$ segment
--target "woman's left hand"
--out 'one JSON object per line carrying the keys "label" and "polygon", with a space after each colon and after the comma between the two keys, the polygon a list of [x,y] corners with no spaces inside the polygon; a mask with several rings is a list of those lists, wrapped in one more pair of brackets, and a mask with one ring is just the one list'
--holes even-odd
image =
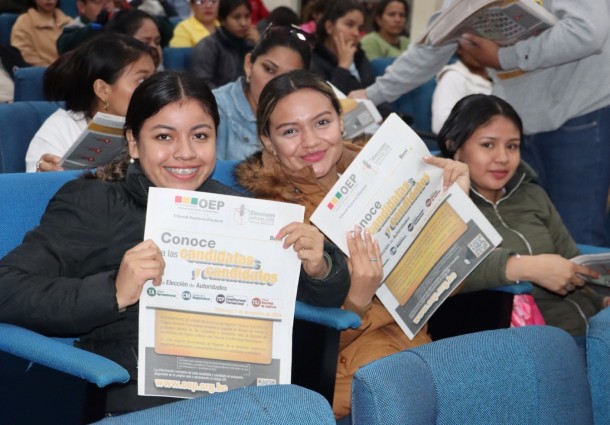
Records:
{"label": "woman's left hand", "polygon": [[298,222],[294,222],[282,228],[275,237],[277,239],[284,239],[283,246],[285,249],[292,246],[298,257],[302,262],[303,270],[310,276],[314,278],[319,278],[326,275],[328,271],[328,265],[323,255],[324,251],[324,236],[315,226]]}
{"label": "woman's left hand", "polygon": [[457,183],[464,192],[468,194],[470,188],[469,167],[464,163],[447,158],[433,157],[424,157],[425,162],[443,169],[443,189],[446,191],[452,183]]}

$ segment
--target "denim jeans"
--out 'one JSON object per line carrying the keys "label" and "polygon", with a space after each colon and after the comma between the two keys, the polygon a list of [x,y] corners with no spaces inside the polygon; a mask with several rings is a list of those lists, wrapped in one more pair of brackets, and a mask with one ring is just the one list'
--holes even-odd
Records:
{"label": "denim jeans", "polygon": [[608,217],[607,204],[610,185],[610,107],[606,107],[585,115],[571,119],[557,130],[525,136],[521,157],[535,169],[539,176],[539,182],[547,192],[572,236],[578,243],[602,246],[610,246],[610,239],[606,225]]}

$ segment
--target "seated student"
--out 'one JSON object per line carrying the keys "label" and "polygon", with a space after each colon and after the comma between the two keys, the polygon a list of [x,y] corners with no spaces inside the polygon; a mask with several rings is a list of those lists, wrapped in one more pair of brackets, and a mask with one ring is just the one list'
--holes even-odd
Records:
{"label": "seated student", "polygon": [[259,39],[258,31],[251,21],[251,7],[248,0],[220,0],[218,15],[221,24],[215,33],[203,39],[193,48],[191,70],[194,74],[203,79],[212,89],[233,81],[244,74],[244,62],[245,56]]}
{"label": "seated student", "polygon": [[218,0],[191,0],[192,16],[178,23],[174,29],[172,38],[169,44],[170,47],[193,47],[204,38],[214,33],[219,25],[217,20],[218,12]]}
{"label": "seated student", "polygon": [[303,24],[301,24],[301,29],[306,32],[310,34],[315,34],[316,30],[316,23],[325,11],[329,4],[328,0],[309,0],[303,8],[302,12],[302,16]]}
{"label": "seated student", "polygon": [[0,44],[0,103],[9,103],[13,101],[14,97],[14,72],[21,67],[27,67],[27,65],[24,61],[18,49],[8,45]]}
{"label": "seated student", "polygon": [[259,20],[256,24],[257,30],[261,33],[271,24],[281,26],[291,26],[293,25],[298,26],[301,24],[301,20],[295,11],[289,7],[285,6],[279,6],[274,8],[265,19]]}
{"label": "seated student", "polygon": [[83,42],[98,34],[107,22],[110,15],[114,7],[112,0],[76,0],[76,4],[78,13],[78,17],[74,19],[72,23],[64,28],[57,41],[57,50],[60,55],[75,48]]}
{"label": "seated student", "polygon": [[217,140],[217,159],[243,160],[250,155],[262,149],[256,131],[256,117],[257,105],[260,94],[267,82],[276,76],[297,69],[308,69],[311,58],[311,48],[306,35],[296,27],[272,25],[268,27],[251,53],[247,54],[245,60],[245,77],[240,77],[235,81],[213,90],[217,101],[221,118]]}
{"label": "seated student", "polygon": [[505,101],[493,95],[476,94],[465,97],[456,104],[438,135],[439,148],[445,158],[452,158],[468,165],[472,186],[470,192],[471,198],[504,239],[501,244],[466,280],[462,292],[510,284],[516,281],[531,281],[534,285],[533,296],[547,324],[561,328],[582,340],[586,332],[588,319],[610,303],[610,297],[602,297],[585,285],[585,277],[597,277],[597,273],[587,267],[573,263],[569,259],[579,254],[577,247],[544,190],[535,181],[535,173],[521,158],[522,122],[515,110]]}
{"label": "seated student", "polygon": [[[161,71],[145,81],[135,91],[126,114],[125,129],[128,146],[125,156],[90,175],[68,182],[49,203],[39,226],[29,233],[21,244],[0,261],[0,321],[19,325],[49,335],[80,336],[78,346],[111,359],[130,371],[131,381],[125,385],[115,385],[107,390],[106,413],[131,411],[176,400],[169,397],[137,397],[138,303],[144,283],[149,280],[160,285],[165,265],[161,251],[152,240],[143,241],[147,197],[150,186],[235,195],[235,191],[209,178],[215,166],[215,138],[219,117],[213,95],[206,84],[192,75]],[[347,291],[347,269],[339,267],[339,254],[334,251],[324,254],[324,237],[312,226],[301,223],[293,223],[275,231],[284,238],[286,250],[298,246],[303,266],[299,280],[299,299],[329,305],[340,305]]]}
{"label": "seated student", "polygon": [[[307,222],[315,209],[358,153],[359,149],[355,144],[342,141],[343,124],[340,104],[330,86],[317,75],[305,70],[297,70],[276,77],[266,85],[260,96],[257,112],[257,131],[265,149],[237,166],[235,174],[240,185],[259,198],[295,203],[305,206]],[[351,409],[351,385],[354,373],[363,365],[384,356],[431,341],[426,326],[410,341],[375,295],[383,276],[380,248],[369,233],[356,227],[346,238],[351,256],[332,259],[348,265],[350,288],[342,307],[358,313],[363,320],[359,329],[342,331],[333,405],[334,415],[338,418],[348,415]],[[447,185],[457,181],[466,192],[469,186],[468,169],[464,164],[442,158],[428,158],[426,162],[443,168]]]}
{"label": "seated student", "polygon": [[492,90],[492,82],[485,67],[479,64],[474,57],[461,55],[462,49],[458,46],[457,53],[459,59],[455,62],[449,65],[444,66],[436,78],[436,84],[432,99],[432,132],[438,133],[449,115],[453,107],[459,100],[468,95],[473,94],[491,94]]}
{"label": "seated student", "polygon": [[162,39],[157,22],[150,14],[138,9],[124,9],[114,14],[108,23],[105,29],[106,32],[125,34],[130,36],[140,41],[154,49],[158,57],[158,70],[163,70],[162,63],[163,59],[162,54]]}
{"label": "seated student", "polygon": [[11,45],[19,49],[24,60],[29,64],[33,66],[48,66],[58,57],[58,53],[56,45],[57,40],[64,28],[72,22],[72,18],[65,15],[57,6],[57,0],[28,0],[29,6],[28,11],[18,17],[11,31]]}
{"label": "seated student", "polygon": [[396,58],[408,47],[409,39],[405,34],[409,10],[408,5],[405,0],[381,0],[375,6],[373,20],[373,31],[362,37],[361,46],[368,59],[371,60],[378,58]]}
{"label": "seated student", "polygon": [[120,34],[103,34],[88,41],[77,48],[63,55],[46,70],[43,83],[46,96],[51,100],[65,100],[67,110],[59,109],[45,121],[30,143],[25,159],[27,172],[40,171],[59,171],[64,169],[59,165],[60,159],[87,126],[89,120],[99,111],[115,115],[125,116],[132,93],[141,82],[153,74],[155,69],[154,55],[150,48],[132,37]]}
{"label": "seated student", "polygon": [[311,70],[321,76],[346,94],[353,90],[364,88],[375,82],[375,75],[372,67],[359,43],[364,24],[364,10],[362,4],[355,0],[336,0],[330,5],[317,23],[316,36],[316,42],[313,52]]}

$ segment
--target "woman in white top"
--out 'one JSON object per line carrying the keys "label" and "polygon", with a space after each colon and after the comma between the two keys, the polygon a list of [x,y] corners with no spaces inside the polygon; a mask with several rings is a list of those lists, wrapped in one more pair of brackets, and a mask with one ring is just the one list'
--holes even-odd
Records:
{"label": "woman in white top", "polygon": [[74,50],[63,55],[48,67],[44,77],[44,91],[49,100],[65,101],[66,109],[59,109],[45,121],[30,143],[25,159],[27,172],[40,171],[59,171],[64,170],[59,164],[60,159],[86,127],[88,122],[98,111],[120,116],[125,116],[129,101],[134,90],[142,81],[154,73],[156,56],[147,45],[129,36],[120,34],[104,34],[90,40]]}

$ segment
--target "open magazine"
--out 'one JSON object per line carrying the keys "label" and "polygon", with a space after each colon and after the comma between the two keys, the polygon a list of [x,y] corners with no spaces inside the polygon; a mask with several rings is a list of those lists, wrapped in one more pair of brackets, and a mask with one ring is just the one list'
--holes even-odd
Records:
{"label": "open magazine", "polygon": [[596,271],[600,274],[600,277],[596,279],[586,276],[582,276],[587,282],[606,287],[610,287],[610,252],[606,252],[604,253],[580,255],[571,259],[573,262],[584,265]]}
{"label": "open magazine", "polygon": [[373,134],[379,127],[379,125],[382,121],[382,117],[373,102],[367,99],[353,99],[349,98],[335,86],[328,82],[335,93],[341,104],[343,111],[343,118],[344,128],[343,139],[350,140],[363,134]]}
{"label": "open magazine", "polygon": [[392,114],[385,121],[342,175],[311,216],[311,221],[348,256],[347,234],[356,225],[368,230],[379,243],[382,255],[384,279],[376,294],[407,336],[412,339],[440,305],[487,255],[501,242],[501,237],[465,193],[455,184],[444,192],[442,179],[443,171],[424,162],[422,157],[431,155],[425,144],[413,130],[396,115]]}
{"label": "open magazine", "polygon": [[123,135],[124,117],[98,112],[89,123],[87,127],[61,159],[60,164],[64,169],[83,169],[99,167],[106,164],[120,154],[125,147],[126,141]]}
{"label": "open magazine", "polygon": [[464,33],[472,33],[479,36],[496,41],[501,46],[511,45],[519,41],[539,34],[552,26],[557,22],[557,18],[533,0],[455,0],[451,5],[443,11],[438,16],[418,40],[419,44],[435,46],[443,45],[455,41]]}

